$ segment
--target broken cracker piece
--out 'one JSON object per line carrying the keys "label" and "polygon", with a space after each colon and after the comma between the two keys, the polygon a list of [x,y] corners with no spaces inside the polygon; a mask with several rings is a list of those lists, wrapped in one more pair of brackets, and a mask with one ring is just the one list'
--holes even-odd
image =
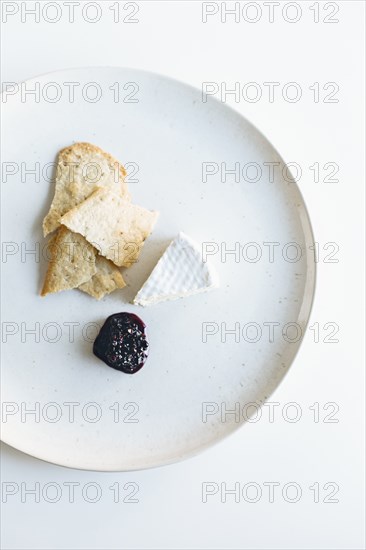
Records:
{"label": "broken cracker piece", "polygon": [[126,284],[119,270],[114,263],[99,255],[96,256],[96,265],[97,271],[90,280],[77,287],[84,292],[99,300],[107,294],[109,294],[117,289],[125,288]]}
{"label": "broken cracker piece", "polygon": [[61,226],[49,244],[49,252],[51,257],[42,290],[40,295],[45,296],[50,293],[54,293],[74,288],[90,280],[97,271],[96,264],[96,258],[97,252],[93,246],[80,234],[71,232],[66,227]]}
{"label": "broken cracker piece", "polygon": [[71,230],[81,234],[96,247],[101,255],[109,259],[118,266],[129,267],[136,262],[144,242],[152,231],[159,213],[133,204],[106,188],[100,188],[83,202],[68,212],[61,218],[61,222]]}
{"label": "broken cracker piece", "polygon": [[127,200],[131,200],[125,180],[126,172],[122,165],[111,155],[94,145],[87,143],[76,143],[59,151],[57,167],[55,194],[50,209],[43,222],[44,237],[59,227],[61,216],[82,202],[99,187],[104,187],[113,189],[115,193],[122,196]]}

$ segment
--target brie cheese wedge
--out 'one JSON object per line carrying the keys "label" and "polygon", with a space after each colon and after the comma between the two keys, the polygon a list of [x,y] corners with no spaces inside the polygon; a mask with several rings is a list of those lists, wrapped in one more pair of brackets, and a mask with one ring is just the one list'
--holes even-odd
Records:
{"label": "brie cheese wedge", "polygon": [[133,303],[137,305],[146,306],[165,301],[193,295],[211,290],[219,286],[218,278],[214,270],[208,263],[203,261],[202,254],[199,246],[185,234],[181,232],[170,244],[156,265],[149,277],[135,297]]}

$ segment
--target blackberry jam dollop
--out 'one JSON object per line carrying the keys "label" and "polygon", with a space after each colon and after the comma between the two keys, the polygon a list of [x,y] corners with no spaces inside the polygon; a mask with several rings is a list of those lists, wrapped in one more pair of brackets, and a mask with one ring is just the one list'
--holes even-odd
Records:
{"label": "blackberry jam dollop", "polygon": [[146,325],[137,315],[126,312],[112,314],[106,320],[94,342],[93,349],[93,353],[110,367],[125,373],[133,374],[142,368],[147,358],[149,345],[146,338],[145,329]]}

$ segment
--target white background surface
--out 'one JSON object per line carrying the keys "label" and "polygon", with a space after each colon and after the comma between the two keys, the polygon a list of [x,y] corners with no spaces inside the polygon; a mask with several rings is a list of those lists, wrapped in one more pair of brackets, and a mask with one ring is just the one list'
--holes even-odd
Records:
{"label": "white background surface", "polygon": [[[230,88],[236,83],[258,82],[264,95],[256,104],[228,96],[227,100],[266,134],[287,162],[296,162],[303,168],[299,185],[308,206],[320,252],[316,298],[309,326],[331,322],[339,324],[338,343],[324,343],[329,330],[320,330],[319,342],[314,342],[314,331],[308,330],[302,348],[286,378],[270,400],[279,403],[272,423],[266,408],[258,422],[247,425],[221,444],[186,462],[152,471],[106,474],[68,470],[38,461],[2,445],[1,482],[25,483],[28,489],[35,484],[58,483],[64,490],[60,501],[52,504],[43,499],[37,504],[31,495],[21,502],[20,491],[2,505],[2,548],[10,549],[218,548],[223,549],[363,549],[363,377],[362,344],[364,330],[362,312],[363,239],[362,212],[364,180],[363,163],[363,2],[339,2],[338,23],[324,24],[324,6],[320,3],[320,23],[314,23],[313,3],[301,2],[302,17],[293,25],[283,20],[281,6],[270,24],[267,8],[259,1],[263,16],[257,23],[220,21],[220,13],[203,23],[201,2],[139,2],[138,24],[114,23],[109,1],[102,3],[103,13],[99,23],[85,23],[76,9],[75,23],[69,24],[64,2],[59,2],[64,15],[58,23],[34,23],[31,16],[23,24],[18,13],[2,25],[2,82],[19,81],[56,69],[88,65],[111,65],[143,68],[175,77],[200,88],[204,81],[226,82]],[[252,482],[262,487],[262,497],[254,504],[228,494],[227,502],[222,504],[219,493],[202,502],[203,482],[226,483],[228,488]],[[297,104],[285,101],[277,91],[273,102],[268,101],[268,91],[263,82],[280,82],[279,92],[287,82],[297,82],[303,93]],[[133,481],[139,485],[138,503],[114,503],[110,485]],[[325,183],[323,171],[317,184],[309,167],[315,163],[335,162],[339,167],[337,183]],[[338,84],[337,103],[323,103],[324,91],[316,104],[309,86],[334,82]],[[103,493],[98,503],[86,503],[80,491],[87,482],[98,483]],[[284,421],[281,412],[288,402],[298,402],[303,416],[296,424]],[[298,503],[286,502],[281,493],[284,483],[296,482],[303,492]],[[337,263],[326,263],[323,247],[328,242],[338,243]],[[338,423],[324,422],[324,404],[336,403]],[[331,491],[322,487],[329,482],[339,485],[335,503],[322,502]],[[77,482],[74,504],[68,501],[66,482]],[[271,504],[265,482],[280,482]],[[309,409],[317,401],[320,405],[320,422],[314,422],[314,411]],[[320,503],[314,502],[314,492],[308,487],[320,483]]]}

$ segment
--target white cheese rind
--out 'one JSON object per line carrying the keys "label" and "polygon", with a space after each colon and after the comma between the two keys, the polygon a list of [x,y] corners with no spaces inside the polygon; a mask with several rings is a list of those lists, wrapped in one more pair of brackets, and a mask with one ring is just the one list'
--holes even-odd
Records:
{"label": "white cheese rind", "polygon": [[170,244],[160,259],[149,277],[135,297],[133,303],[137,305],[146,306],[158,303],[163,301],[172,300],[200,293],[206,292],[218,287],[219,283],[217,275],[213,269],[208,263],[203,261],[202,254],[199,246],[185,234],[181,232]]}

